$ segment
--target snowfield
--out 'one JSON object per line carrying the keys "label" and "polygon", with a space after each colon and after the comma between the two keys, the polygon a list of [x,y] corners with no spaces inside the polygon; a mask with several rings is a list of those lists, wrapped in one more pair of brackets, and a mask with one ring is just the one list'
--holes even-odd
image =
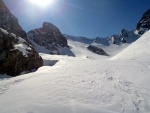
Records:
{"label": "snowfield", "polygon": [[[150,37],[150,31],[149,31],[134,43],[130,45],[124,50],[115,56],[101,56],[93,53],[86,49],[87,44],[78,42],[79,41],[68,40],[70,48],[76,57],[63,56],[44,54],[40,54],[44,60],[44,66],[40,68],[35,72],[27,74],[12,78],[1,76],[0,83],[0,113],[150,113],[150,57],[149,59],[150,51],[149,52],[150,45],[150,41],[148,40]],[[138,48],[134,49],[131,48]]]}

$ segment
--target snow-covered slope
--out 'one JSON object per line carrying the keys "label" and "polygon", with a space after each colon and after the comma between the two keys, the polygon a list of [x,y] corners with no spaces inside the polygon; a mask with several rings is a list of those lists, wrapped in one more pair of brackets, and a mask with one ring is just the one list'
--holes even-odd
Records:
{"label": "snow-covered slope", "polygon": [[[44,60],[44,66],[38,69],[36,72],[20,76],[13,78],[4,78],[4,75],[0,80],[0,113],[149,113],[150,111],[150,81],[150,62],[144,62],[149,59],[146,59],[143,63],[144,56],[143,54],[139,60],[142,62],[138,62],[135,60],[107,60],[111,57],[97,55],[87,50],[86,47],[89,44],[85,44],[75,41],[69,40],[68,43],[74,53],[77,57],[73,57],[54,55],[44,54],[40,54]],[[146,42],[144,44],[144,38],[141,37],[137,42],[141,44],[141,47],[144,47]],[[150,33],[148,32],[144,37]]]}
{"label": "snow-covered slope", "polygon": [[[69,42],[70,40],[70,43],[77,43],[77,45],[80,44],[78,45],[82,44],[80,45],[86,45],[87,48],[90,45],[103,49],[107,54],[108,52],[108,55],[112,57],[113,56],[117,54],[127,47],[133,42],[137,40],[139,37],[139,35],[135,34],[133,30],[132,31],[128,31],[124,29],[123,29],[120,34],[110,36],[106,38],[98,37],[94,39],[87,38],[83,37],[78,37],[66,35],[63,36],[66,37]],[[84,49],[85,51],[85,46],[83,47]]]}
{"label": "snow-covered slope", "polygon": [[149,51],[150,45],[150,31],[147,32],[143,35],[135,42],[133,43],[127,48],[112,58],[113,59],[123,59],[136,60],[140,60],[141,62],[141,60],[146,62],[150,62],[150,49]]}
{"label": "snow-covered slope", "polygon": [[130,45],[129,43],[125,43],[120,45],[112,44],[108,46],[103,45],[98,43],[92,43],[93,46],[101,48],[111,57],[117,54],[123,50]]}
{"label": "snow-covered slope", "polygon": [[69,46],[71,50],[75,55],[75,56],[79,58],[79,57],[82,58],[89,58],[93,59],[98,58],[102,58],[106,59],[108,57],[101,56],[94,53],[87,49],[87,48],[89,45],[88,41],[89,42],[90,41],[85,40],[87,41],[84,40],[83,42],[83,37],[81,42],[78,38],[78,40],[74,40],[74,38],[72,39],[67,39],[68,43]]}

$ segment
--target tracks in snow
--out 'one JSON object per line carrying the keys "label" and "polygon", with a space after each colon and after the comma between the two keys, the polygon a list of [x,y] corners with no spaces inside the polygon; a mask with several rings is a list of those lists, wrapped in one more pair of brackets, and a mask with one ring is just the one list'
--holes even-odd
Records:
{"label": "tracks in snow", "polygon": [[[129,109],[135,108],[134,109],[136,113],[150,112],[150,107],[147,102],[146,100],[138,90],[135,86],[135,84],[131,82],[117,78],[117,77],[110,76],[112,72],[105,71],[105,72],[100,73],[100,77],[95,78],[95,79],[90,81],[89,84],[90,86],[91,84],[91,90],[89,90],[88,94],[93,98],[93,102],[97,103],[106,104],[110,104],[114,105],[115,104],[120,108],[122,113],[124,113],[128,112],[128,108]],[[117,102],[118,103],[113,103],[113,102]]]}

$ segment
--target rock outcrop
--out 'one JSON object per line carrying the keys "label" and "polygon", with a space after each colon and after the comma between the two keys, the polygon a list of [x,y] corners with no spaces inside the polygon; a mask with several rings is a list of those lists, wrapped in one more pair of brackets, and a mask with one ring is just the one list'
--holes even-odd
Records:
{"label": "rock outcrop", "polygon": [[10,33],[12,33],[16,34],[16,36],[24,38],[26,41],[26,36],[27,38],[26,33],[23,29],[22,29],[18,22],[18,19],[12,14],[11,13],[7,7],[2,0],[0,0],[0,28],[2,28],[6,30]]}
{"label": "rock outcrop", "polygon": [[0,74],[6,74],[11,76],[15,76],[20,74],[21,72],[26,71],[33,71],[31,70],[36,69],[43,65],[43,61],[42,59],[32,46],[28,43],[22,38],[21,37],[17,37],[15,34],[11,33],[11,34],[9,33],[5,30],[1,28],[0,29]]}
{"label": "rock outcrop", "polygon": [[9,10],[2,0],[0,0],[0,74],[6,74],[11,76],[15,76],[20,74],[20,73],[24,71],[28,71],[28,72],[38,68],[43,65],[43,60],[35,50],[31,44],[27,39],[27,37],[26,33],[21,27],[18,22],[18,20]]}
{"label": "rock outcrop", "polygon": [[150,29],[150,9],[146,11],[143,15],[143,17],[142,17],[137,25],[137,26],[136,30],[139,35],[143,35],[144,33]]}
{"label": "rock outcrop", "polygon": [[37,28],[39,29],[32,30],[28,32],[28,38],[31,42],[35,43],[40,46],[44,47],[45,49],[49,51],[49,54],[59,54],[57,55],[61,54],[59,52],[60,49],[64,48],[68,48],[67,42],[66,38],[62,35],[58,28],[52,24],[47,22],[44,22],[42,28]]}
{"label": "rock outcrop", "polygon": [[97,47],[93,45],[90,45],[86,48],[88,49],[94,53],[101,55],[108,56],[109,56],[104,50],[99,47]]}

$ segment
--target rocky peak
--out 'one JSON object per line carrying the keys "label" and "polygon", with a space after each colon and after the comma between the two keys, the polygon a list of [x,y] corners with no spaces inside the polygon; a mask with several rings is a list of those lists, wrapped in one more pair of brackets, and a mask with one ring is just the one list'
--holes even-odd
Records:
{"label": "rocky peak", "polygon": [[7,7],[2,0],[0,0],[0,28],[2,28],[6,30],[10,33],[13,33],[20,37],[24,38],[25,40],[26,36],[26,33],[21,27],[18,22],[18,19],[12,14],[11,13]]}
{"label": "rocky peak", "polygon": [[126,43],[129,37],[128,35],[128,31],[124,29],[122,29],[120,35],[119,33],[119,38],[121,43]]}
{"label": "rocky peak", "polygon": [[3,9],[5,9],[9,11],[7,7],[2,0],[0,0],[0,10]]}
{"label": "rocky peak", "polygon": [[59,31],[60,32],[58,28],[54,25],[48,22],[44,22],[43,25],[42,30],[43,28],[43,31],[48,32],[52,31],[50,32]]}
{"label": "rocky peak", "polygon": [[45,36],[46,34],[48,39],[49,38],[54,39],[57,43],[58,41],[58,44],[62,47],[68,46],[67,45],[67,41],[64,36],[63,36],[58,28],[54,25],[48,22],[45,22],[43,23],[42,32],[45,32]]}
{"label": "rocky peak", "polygon": [[143,34],[150,29],[150,9],[146,11],[143,15],[143,16],[137,25],[137,26],[136,30],[139,35],[142,35]]}
{"label": "rocky peak", "polygon": [[28,39],[32,42],[34,42],[33,46],[36,42],[37,45],[42,46],[49,51],[50,54],[59,54],[59,49],[66,47],[68,47],[66,38],[62,35],[59,29],[54,25],[48,22],[44,22],[42,28],[37,28],[39,29],[32,30],[28,32]]}

